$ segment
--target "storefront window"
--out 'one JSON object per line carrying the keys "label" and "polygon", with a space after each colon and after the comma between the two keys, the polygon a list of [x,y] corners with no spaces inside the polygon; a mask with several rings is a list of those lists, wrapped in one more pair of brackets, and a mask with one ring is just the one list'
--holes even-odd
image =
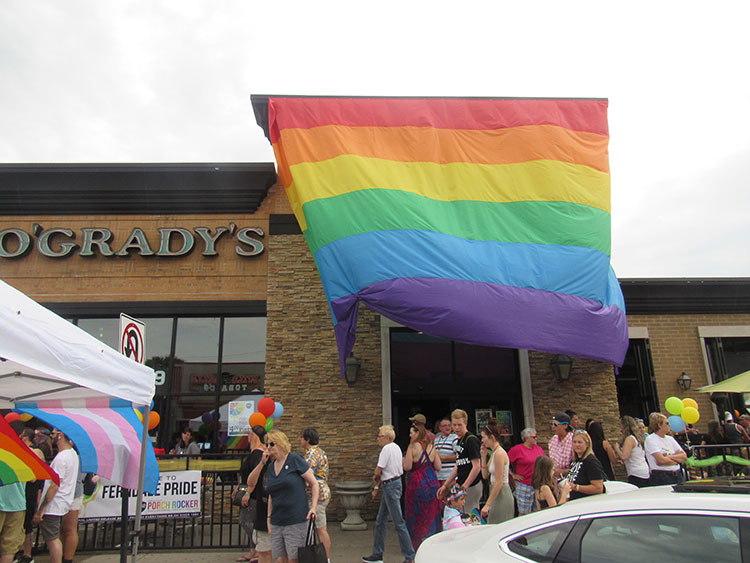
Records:
{"label": "storefront window", "polygon": [[82,329],[110,347],[119,351],[120,347],[118,340],[119,332],[119,318],[94,318],[90,319],[80,319],[77,324]]}
{"label": "storefront window", "polygon": [[242,393],[262,393],[265,363],[266,333],[266,317],[239,317],[237,318],[226,318],[224,322],[222,356],[222,382],[221,393],[227,393],[235,395]]}
{"label": "storefront window", "polygon": [[220,318],[178,318],[174,362],[171,387],[174,393],[215,393],[217,382]]}
{"label": "storefront window", "polygon": [[172,338],[174,319],[170,318],[149,318],[142,321],[145,325],[146,351],[146,359],[145,364],[155,370],[156,396],[164,395],[168,392],[167,377],[170,367]]}

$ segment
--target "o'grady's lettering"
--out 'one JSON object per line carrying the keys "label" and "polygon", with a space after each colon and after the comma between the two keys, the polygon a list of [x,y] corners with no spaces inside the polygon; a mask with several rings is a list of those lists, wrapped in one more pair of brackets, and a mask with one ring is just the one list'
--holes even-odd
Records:
{"label": "o'grady's lettering", "polygon": [[111,230],[104,227],[85,227],[80,229],[80,238],[73,229],[58,227],[45,229],[36,223],[33,227],[32,233],[13,227],[0,230],[0,258],[11,259],[24,257],[34,249],[48,258],[64,258],[76,254],[82,257],[128,257],[136,255],[147,257],[177,257],[189,255],[196,247],[202,247],[201,255],[205,257],[218,257],[217,242],[222,238],[233,237],[236,242],[234,249],[235,254],[242,257],[253,257],[262,254],[266,248],[260,238],[266,235],[261,227],[244,227],[239,229],[232,222],[229,226],[209,227],[202,226],[191,229],[180,227],[158,228],[158,244],[154,245],[150,242],[146,232],[140,227],[133,228],[123,242],[117,245]]}

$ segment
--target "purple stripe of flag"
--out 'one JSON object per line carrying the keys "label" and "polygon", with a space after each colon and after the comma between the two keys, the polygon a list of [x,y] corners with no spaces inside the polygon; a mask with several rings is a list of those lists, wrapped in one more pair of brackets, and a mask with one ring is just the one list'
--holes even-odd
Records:
{"label": "purple stripe of flag", "polygon": [[334,300],[331,304],[336,320],[335,332],[339,347],[341,365],[353,349],[357,319],[357,305],[360,300],[373,310],[405,326],[435,336],[477,345],[538,350],[621,364],[628,345],[626,314],[616,306],[604,306],[593,300],[567,294],[471,281],[439,278],[399,278],[375,283],[357,293]]}

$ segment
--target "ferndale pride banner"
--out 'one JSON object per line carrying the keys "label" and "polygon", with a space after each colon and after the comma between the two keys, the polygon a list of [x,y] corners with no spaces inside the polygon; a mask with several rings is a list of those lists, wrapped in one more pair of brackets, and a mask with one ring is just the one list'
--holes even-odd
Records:
{"label": "ferndale pride banner", "polygon": [[610,174],[608,156],[607,100],[600,99],[510,99],[269,97],[268,127],[283,185],[317,265],[332,314],[342,370],[354,344],[359,303],[403,325],[430,335],[478,345],[530,349],[622,364],[629,342],[623,295],[611,266]]}
{"label": "ferndale pride banner", "polygon": [[[164,472],[160,473],[160,478],[155,495],[144,494],[142,505],[142,518],[148,519],[174,517],[186,517],[199,515],[201,511],[201,471],[186,471]],[[119,520],[121,515],[122,487],[101,477],[92,496],[84,496],[83,505],[79,515],[80,519],[98,521]],[[135,518],[136,498],[132,495],[129,501],[129,516]]]}

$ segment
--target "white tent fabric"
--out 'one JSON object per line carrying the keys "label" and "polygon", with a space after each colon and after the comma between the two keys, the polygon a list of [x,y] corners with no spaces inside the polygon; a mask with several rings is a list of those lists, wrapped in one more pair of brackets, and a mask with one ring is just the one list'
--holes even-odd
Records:
{"label": "white tent fabric", "polygon": [[127,358],[69,322],[45,308],[4,282],[0,281],[0,408],[12,408],[16,402],[47,400],[61,400],[71,407],[78,400],[115,397],[140,405],[149,405],[155,391],[155,375],[153,369]]}

